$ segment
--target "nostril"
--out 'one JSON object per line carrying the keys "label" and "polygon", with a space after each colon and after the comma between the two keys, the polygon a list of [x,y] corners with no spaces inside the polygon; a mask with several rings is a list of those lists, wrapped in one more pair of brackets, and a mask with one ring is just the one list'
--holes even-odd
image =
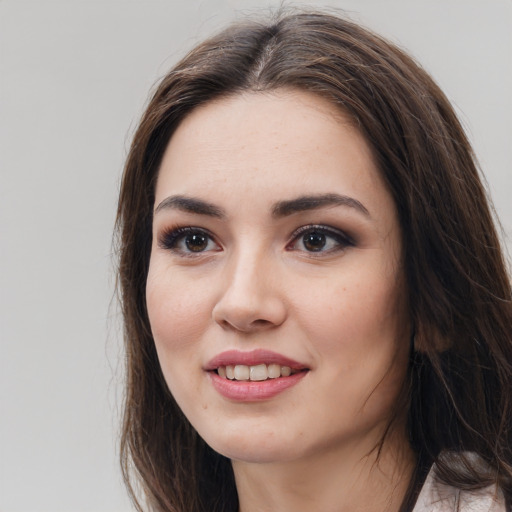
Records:
{"label": "nostril", "polygon": [[229,319],[222,319],[219,323],[223,328],[228,329],[235,329],[242,332],[246,332],[255,331],[267,328],[272,326],[273,324],[271,321],[263,319],[258,319],[244,323],[243,319],[235,319],[231,318]]}
{"label": "nostril", "polygon": [[256,320],[255,320],[251,323],[255,326],[265,326],[271,324],[271,322],[267,320],[262,319],[258,319]]}

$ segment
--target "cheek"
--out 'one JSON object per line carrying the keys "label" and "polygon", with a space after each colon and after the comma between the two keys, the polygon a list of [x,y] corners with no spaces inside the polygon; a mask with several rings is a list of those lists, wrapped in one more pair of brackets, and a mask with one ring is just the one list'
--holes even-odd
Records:
{"label": "cheek", "polygon": [[333,399],[342,401],[345,408],[358,411],[363,403],[369,418],[385,416],[394,402],[407,374],[409,325],[403,289],[396,274],[372,274],[367,268],[365,273],[354,273],[332,281],[319,292],[313,294],[309,293],[298,311],[302,330],[308,333],[314,351],[327,379],[334,384]]}
{"label": "cheek", "polygon": [[404,304],[404,296],[400,285],[395,277],[391,279],[387,276],[371,275],[366,269],[365,273],[355,271],[348,276],[344,275],[337,279],[332,279],[319,289],[313,290],[305,283],[304,293],[297,292],[294,296],[303,298],[296,303],[297,317],[305,330],[315,339],[322,343],[323,349],[336,354],[343,348],[350,351],[368,353],[376,345],[389,350],[390,345],[396,346],[402,339],[408,325]]}
{"label": "cheek", "polygon": [[161,265],[152,260],[149,270],[146,289],[146,296],[148,315],[158,357],[164,378],[170,391],[180,407],[187,414],[188,410],[187,405],[197,403],[200,395],[199,389],[190,368],[190,362],[196,359],[198,351],[197,341],[201,339],[208,326],[211,316],[208,312],[207,299],[204,292],[198,287],[191,285],[190,281],[184,282],[180,277],[180,273],[168,268],[166,264]]}
{"label": "cheek", "polygon": [[211,316],[208,312],[209,300],[204,288],[194,285],[188,280],[180,279],[179,272],[173,271],[157,261],[151,263],[148,275],[146,290],[147,309],[152,332],[159,355],[168,350],[176,354],[188,349],[191,343],[200,337],[209,323]]}

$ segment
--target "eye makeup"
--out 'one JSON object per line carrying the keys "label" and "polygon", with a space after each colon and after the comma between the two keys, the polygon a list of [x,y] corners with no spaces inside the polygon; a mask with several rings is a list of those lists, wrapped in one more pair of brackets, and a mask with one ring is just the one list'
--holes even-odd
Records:
{"label": "eye makeup", "polygon": [[[290,236],[290,241],[285,246],[285,250],[290,251],[304,252],[313,257],[318,257],[342,251],[356,244],[353,238],[343,231],[328,225],[318,224],[310,224],[299,227]],[[221,247],[209,230],[195,226],[171,226],[161,232],[158,236],[158,246],[162,249],[170,251],[180,256],[191,257],[205,253],[222,251]]]}

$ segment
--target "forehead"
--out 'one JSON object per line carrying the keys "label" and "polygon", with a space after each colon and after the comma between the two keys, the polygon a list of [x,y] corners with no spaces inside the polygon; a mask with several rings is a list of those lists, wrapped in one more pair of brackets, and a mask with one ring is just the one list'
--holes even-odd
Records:
{"label": "forehead", "polygon": [[367,204],[369,210],[395,209],[375,163],[370,146],[348,117],[326,100],[310,93],[290,90],[267,93],[246,93],[210,102],[196,109],[182,121],[172,137],[164,154],[158,177],[155,204],[172,194],[193,195],[246,207],[249,201],[251,205],[286,199],[298,195],[335,192],[353,197]]}

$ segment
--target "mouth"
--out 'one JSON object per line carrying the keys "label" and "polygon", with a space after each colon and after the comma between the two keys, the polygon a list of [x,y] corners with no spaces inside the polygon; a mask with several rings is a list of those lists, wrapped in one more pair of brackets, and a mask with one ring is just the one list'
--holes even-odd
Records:
{"label": "mouth", "polygon": [[258,350],[247,352],[233,350],[222,353],[212,359],[204,368],[211,377],[211,381],[215,389],[226,398],[234,401],[251,402],[270,399],[278,395],[282,392],[298,384],[310,369],[298,362],[279,354],[265,350]]}

